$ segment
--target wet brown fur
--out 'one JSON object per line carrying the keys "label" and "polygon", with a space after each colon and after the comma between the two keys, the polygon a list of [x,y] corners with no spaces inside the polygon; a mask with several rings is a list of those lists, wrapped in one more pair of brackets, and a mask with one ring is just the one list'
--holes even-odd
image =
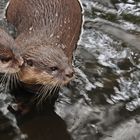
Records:
{"label": "wet brown fur", "polygon": [[[8,21],[15,25],[17,29],[17,35],[16,42],[23,52],[23,56],[25,59],[30,58],[34,59],[36,65],[42,69],[43,69],[43,63],[50,61],[48,65],[53,64],[57,61],[60,65],[58,64],[61,68],[65,72],[72,69],[72,62],[73,52],[76,48],[78,39],[80,34],[82,22],[82,10],[80,5],[77,0],[11,0],[7,10],[7,17]],[[51,83],[56,84],[59,80],[63,80],[65,84],[71,80],[70,78],[65,79],[61,79],[62,75],[60,75],[58,80],[52,76],[48,72],[44,78],[40,71],[33,68],[23,68],[21,71],[21,79],[27,83],[41,83],[46,84]],[[52,53],[47,55],[47,59],[45,59],[46,53],[48,51]],[[54,50],[55,51],[51,51],[51,49]]]}

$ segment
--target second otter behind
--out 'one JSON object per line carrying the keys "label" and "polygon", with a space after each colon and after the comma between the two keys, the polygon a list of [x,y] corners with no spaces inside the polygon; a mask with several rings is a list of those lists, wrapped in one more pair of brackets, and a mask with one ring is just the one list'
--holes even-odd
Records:
{"label": "second otter behind", "polygon": [[16,42],[22,51],[22,56],[24,59],[25,63],[21,69],[20,76],[20,80],[26,84],[40,84],[45,85],[60,86],[68,83],[73,77],[74,71],[72,66],[72,62],[73,52],[76,48],[80,33],[81,29],[82,21],[82,10],[80,4],[77,0],[35,0],[11,0],[7,10],[7,17],[8,21],[15,25],[17,29],[17,35]]}
{"label": "second otter behind", "polygon": [[5,75],[3,74],[8,75],[15,74],[19,72],[20,70],[21,65],[22,67],[23,61],[20,55],[20,51],[19,51],[17,46],[14,40],[4,29],[0,28],[0,74]]}

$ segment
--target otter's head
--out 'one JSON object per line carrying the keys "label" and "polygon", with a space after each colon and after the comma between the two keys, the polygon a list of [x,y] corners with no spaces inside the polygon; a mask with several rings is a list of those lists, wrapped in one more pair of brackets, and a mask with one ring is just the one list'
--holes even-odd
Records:
{"label": "otter's head", "polygon": [[68,60],[62,49],[59,47],[54,47],[50,45],[46,46],[41,45],[33,48],[27,51],[25,51],[25,53],[23,56],[24,62],[25,62],[21,69],[20,75],[20,79],[23,83],[28,84],[33,84],[50,85],[55,86],[55,85],[59,86],[67,84],[73,77],[74,72],[71,64],[68,63]]}
{"label": "otter's head", "polygon": [[20,71],[20,67],[23,63],[23,59],[21,58],[16,46],[16,45],[13,38],[7,33],[2,29],[0,29],[0,73],[2,73],[11,74],[16,73]]}

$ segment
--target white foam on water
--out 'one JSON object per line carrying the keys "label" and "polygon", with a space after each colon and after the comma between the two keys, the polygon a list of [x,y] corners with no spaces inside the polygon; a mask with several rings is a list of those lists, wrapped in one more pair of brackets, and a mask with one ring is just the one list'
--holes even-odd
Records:
{"label": "white foam on water", "polygon": [[124,13],[133,15],[138,16],[140,16],[140,7],[137,7],[136,5],[128,3],[120,3],[115,5],[119,8],[119,11],[117,11],[121,14]]}
{"label": "white foam on water", "polygon": [[78,68],[75,68],[75,72],[79,74],[77,75],[80,75],[83,79],[83,80],[85,83],[86,84],[85,87],[86,90],[89,91],[96,88],[88,79],[86,75],[85,75],[83,71]]}

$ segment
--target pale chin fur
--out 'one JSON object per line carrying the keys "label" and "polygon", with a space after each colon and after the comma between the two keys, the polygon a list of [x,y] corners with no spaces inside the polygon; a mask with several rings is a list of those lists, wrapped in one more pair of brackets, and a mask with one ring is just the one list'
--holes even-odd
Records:
{"label": "pale chin fur", "polygon": [[15,68],[10,67],[11,63],[12,62],[9,62],[5,64],[4,65],[1,61],[0,64],[0,73],[14,74],[15,73],[19,72],[20,69],[15,67]]}

